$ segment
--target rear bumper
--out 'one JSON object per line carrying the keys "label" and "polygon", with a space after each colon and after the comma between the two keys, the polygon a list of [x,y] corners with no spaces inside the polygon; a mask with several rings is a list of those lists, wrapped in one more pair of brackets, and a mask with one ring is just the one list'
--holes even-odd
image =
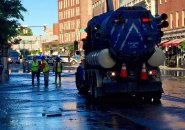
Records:
{"label": "rear bumper", "polygon": [[111,82],[105,82],[103,83],[103,87],[104,93],[109,94],[123,93],[136,94],[149,93],[153,93],[158,92],[163,93],[162,84],[163,83],[159,81],[147,82],[127,82],[121,83],[113,81]]}

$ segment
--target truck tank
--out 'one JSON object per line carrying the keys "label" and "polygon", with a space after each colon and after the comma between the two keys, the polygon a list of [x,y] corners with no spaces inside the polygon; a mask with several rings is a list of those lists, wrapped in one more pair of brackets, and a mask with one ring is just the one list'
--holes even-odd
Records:
{"label": "truck tank", "polygon": [[79,92],[84,93],[90,92],[90,93],[94,98],[98,98],[102,96],[112,95],[117,94],[126,94],[137,95],[143,99],[148,100],[160,100],[162,92],[163,92],[161,79],[159,65],[164,64],[165,56],[162,50],[158,48],[158,44],[161,42],[161,38],[163,35],[161,28],[168,26],[167,15],[163,14],[159,16],[152,16],[150,11],[145,9],[144,7],[136,6],[131,7],[122,7],[114,11],[110,11],[106,13],[94,17],[89,21],[86,29],[87,35],[86,39],[84,39],[83,48],[85,52],[85,58],[77,69],[76,76],[76,85]]}

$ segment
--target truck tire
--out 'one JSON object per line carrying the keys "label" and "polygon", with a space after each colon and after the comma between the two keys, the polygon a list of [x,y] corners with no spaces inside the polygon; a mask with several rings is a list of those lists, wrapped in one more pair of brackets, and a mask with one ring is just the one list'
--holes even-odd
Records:
{"label": "truck tire", "polygon": [[101,85],[100,81],[101,83],[100,78],[99,71],[97,70],[93,70],[92,73],[92,77],[91,82],[92,80],[91,87],[91,92],[92,90],[91,94],[94,99],[98,99],[100,97],[100,93],[98,87],[101,87],[102,83]]}
{"label": "truck tire", "polygon": [[81,79],[80,78],[78,72],[76,72],[75,75],[76,82],[76,86],[80,94],[87,94],[89,90],[89,89],[86,85],[85,81],[84,81]]}

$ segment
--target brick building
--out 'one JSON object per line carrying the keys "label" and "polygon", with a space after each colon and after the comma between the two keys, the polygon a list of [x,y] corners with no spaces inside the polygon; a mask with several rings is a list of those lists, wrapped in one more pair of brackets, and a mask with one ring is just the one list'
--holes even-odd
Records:
{"label": "brick building", "polygon": [[181,67],[184,66],[185,68],[184,60],[185,56],[185,52],[183,48],[181,47],[185,45],[185,0],[159,0],[158,3],[158,10],[159,14],[165,13],[169,16],[168,17],[169,26],[162,31],[164,31],[164,35],[162,38],[161,46],[164,47],[165,52],[167,56],[166,62],[165,63],[166,65],[175,67],[175,66],[179,67],[180,65]]}
{"label": "brick building", "polygon": [[[106,2],[108,0],[92,0],[92,4],[93,14],[91,15],[96,16],[106,12],[107,11]],[[115,10],[116,9],[119,7],[119,0],[113,0],[113,4]]]}
{"label": "brick building", "polygon": [[185,0],[159,0],[158,3],[158,8],[159,14],[166,13],[168,16],[169,27],[164,30],[165,32],[165,34],[163,38],[165,40],[181,39],[181,38],[185,37]]}
{"label": "brick building", "polygon": [[84,31],[87,25],[87,21],[92,17],[92,0],[58,0],[58,27],[59,43],[71,43],[75,41],[79,41],[86,36],[86,33]]}

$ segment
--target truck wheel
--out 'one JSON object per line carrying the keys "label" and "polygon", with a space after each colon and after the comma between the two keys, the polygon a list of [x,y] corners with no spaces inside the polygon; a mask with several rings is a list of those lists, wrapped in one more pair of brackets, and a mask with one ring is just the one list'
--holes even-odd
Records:
{"label": "truck wheel", "polygon": [[98,87],[97,82],[98,82],[97,79],[95,71],[92,76],[93,77],[92,81],[93,81],[91,85],[92,85],[92,96],[94,99],[98,99],[99,95],[98,94],[98,90],[97,85]]}
{"label": "truck wheel", "polygon": [[89,89],[86,85],[84,80],[83,82],[82,78],[81,80],[77,72],[75,74],[76,82],[76,86],[80,94],[87,94],[89,90]]}

